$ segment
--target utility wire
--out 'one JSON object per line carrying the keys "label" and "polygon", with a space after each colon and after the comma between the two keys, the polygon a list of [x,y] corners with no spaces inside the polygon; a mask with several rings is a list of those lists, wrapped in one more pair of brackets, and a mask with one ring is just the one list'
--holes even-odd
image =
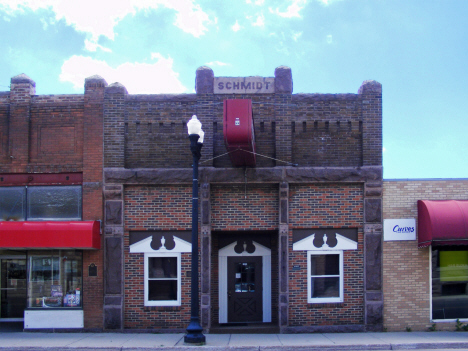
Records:
{"label": "utility wire", "polygon": [[262,157],[270,159],[276,161],[288,164],[294,166],[292,167],[296,167],[299,165],[297,164],[275,158],[270,157],[265,155],[260,154],[246,150],[238,148],[239,149],[233,150],[231,151],[207,160],[200,162],[200,164],[206,163],[218,158],[229,154],[233,152],[239,151],[243,151],[252,154]]}

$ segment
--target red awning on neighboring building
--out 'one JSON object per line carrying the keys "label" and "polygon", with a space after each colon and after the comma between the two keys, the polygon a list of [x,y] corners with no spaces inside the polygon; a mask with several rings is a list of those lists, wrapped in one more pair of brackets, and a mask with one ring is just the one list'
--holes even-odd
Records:
{"label": "red awning on neighboring building", "polygon": [[0,221],[0,248],[17,249],[100,249],[101,245],[100,230],[100,221],[18,221]]}
{"label": "red awning on neighboring building", "polygon": [[417,202],[418,208],[418,246],[419,248],[431,245],[468,245],[468,200],[442,200],[438,201],[420,200]]}

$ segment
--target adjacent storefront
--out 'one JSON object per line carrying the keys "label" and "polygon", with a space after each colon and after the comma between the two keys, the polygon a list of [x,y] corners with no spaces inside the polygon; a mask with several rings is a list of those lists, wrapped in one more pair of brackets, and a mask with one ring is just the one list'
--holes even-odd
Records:
{"label": "adjacent storefront", "polygon": [[454,330],[456,321],[467,323],[468,319],[468,180],[397,180],[384,182],[384,292],[385,296],[384,313],[384,325],[389,330],[425,330],[432,328],[443,330]]}
{"label": "adjacent storefront", "polygon": [[[100,249],[100,223],[96,221],[82,221],[82,185],[33,186],[8,186],[0,187],[0,220],[1,298],[1,321],[24,321],[24,329],[63,328],[84,328],[83,303],[83,250]],[[62,175],[67,182],[80,182],[80,175]],[[1,180],[8,183],[14,176],[4,175]]]}

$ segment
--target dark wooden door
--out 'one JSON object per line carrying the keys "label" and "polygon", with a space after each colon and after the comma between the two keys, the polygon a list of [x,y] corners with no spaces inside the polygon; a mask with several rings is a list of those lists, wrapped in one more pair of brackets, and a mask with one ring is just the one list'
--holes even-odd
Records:
{"label": "dark wooden door", "polygon": [[240,256],[238,257],[228,257],[228,322],[232,323],[245,322],[263,322],[263,309],[262,294],[263,290],[262,283],[262,256],[244,257]]}

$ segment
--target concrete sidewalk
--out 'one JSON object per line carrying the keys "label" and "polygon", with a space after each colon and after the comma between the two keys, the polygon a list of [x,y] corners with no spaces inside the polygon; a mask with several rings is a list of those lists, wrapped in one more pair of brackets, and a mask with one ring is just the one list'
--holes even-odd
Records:
{"label": "concrete sidewalk", "polygon": [[436,349],[468,349],[468,332],[405,332],[365,333],[283,334],[206,334],[206,346],[185,346],[183,340],[184,334],[151,334],[129,333],[55,333],[1,332],[0,337],[0,350],[82,350],[128,351],[135,350],[168,349],[175,350],[200,349],[212,351],[222,350],[245,351],[263,350],[267,351],[280,350],[379,350]]}

